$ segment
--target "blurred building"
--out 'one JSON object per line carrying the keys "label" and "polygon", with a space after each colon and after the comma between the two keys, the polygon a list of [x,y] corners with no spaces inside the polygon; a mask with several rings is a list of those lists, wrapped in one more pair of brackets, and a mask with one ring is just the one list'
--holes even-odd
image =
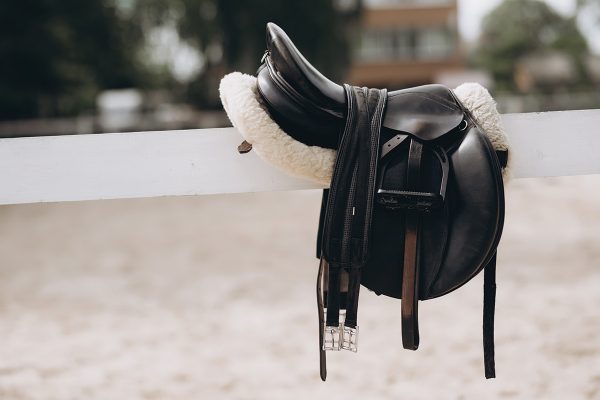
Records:
{"label": "blurred building", "polygon": [[567,53],[556,51],[546,51],[546,52],[528,55],[516,61],[514,73],[514,79],[515,85],[520,92],[525,93],[529,92],[535,89],[546,88],[558,89],[557,88],[567,89],[578,81],[577,70],[573,59]]}
{"label": "blurred building", "polygon": [[353,62],[348,79],[354,84],[378,87],[399,88],[435,82],[441,77],[463,72],[465,63],[464,56],[461,50],[458,28],[457,0],[366,0],[360,24],[361,28],[354,47]]}

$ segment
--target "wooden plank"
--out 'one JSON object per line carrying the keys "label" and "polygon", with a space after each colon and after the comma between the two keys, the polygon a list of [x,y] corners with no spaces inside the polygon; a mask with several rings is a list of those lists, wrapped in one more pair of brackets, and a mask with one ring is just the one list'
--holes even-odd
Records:
{"label": "wooden plank", "polygon": [[[0,139],[0,204],[7,204],[166,196],[309,189],[320,188],[316,184],[289,176],[265,163],[253,153],[241,155],[235,150],[242,138],[234,128],[213,129],[46,137]],[[512,143],[514,162],[513,172],[516,178],[588,174],[600,173],[600,133],[595,133],[600,123],[600,110],[587,110],[524,114],[510,114],[503,116],[503,121]]]}

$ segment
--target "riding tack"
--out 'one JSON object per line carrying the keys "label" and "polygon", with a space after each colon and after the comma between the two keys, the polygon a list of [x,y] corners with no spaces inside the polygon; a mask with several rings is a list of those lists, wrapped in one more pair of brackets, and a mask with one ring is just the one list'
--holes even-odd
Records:
{"label": "riding tack", "polygon": [[304,58],[281,28],[271,23],[267,27],[267,48],[256,78],[234,72],[223,78],[220,88],[222,102],[230,119],[246,139],[239,149],[242,153],[254,149],[261,157],[291,173],[328,185],[323,195],[317,243],[317,256],[320,260],[317,285],[321,379],[326,380],[325,351],[346,350],[357,351],[359,327],[356,323],[360,285],[376,293],[401,299],[402,342],[406,349],[416,350],[419,344],[418,301],[439,297],[460,287],[485,268],[483,335],[485,377],[495,377],[493,332],[494,318],[496,251],[503,227],[504,213],[503,175],[508,178],[509,150],[494,102],[484,88],[476,84],[465,84],[453,91],[441,85],[429,85],[394,91],[334,84],[321,74]]}

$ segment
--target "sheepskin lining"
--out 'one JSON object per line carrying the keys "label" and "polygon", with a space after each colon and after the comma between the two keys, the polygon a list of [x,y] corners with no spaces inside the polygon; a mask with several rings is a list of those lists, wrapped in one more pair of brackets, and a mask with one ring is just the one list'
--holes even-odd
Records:
{"label": "sheepskin lining", "polygon": [[[261,158],[292,175],[308,179],[323,185],[329,185],[331,178],[336,154],[335,150],[314,146],[308,146],[294,139],[283,131],[271,118],[261,100],[258,92],[256,77],[238,72],[234,72],[225,76],[221,81],[219,89],[222,103],[231,122]],[[484,87],[475,83],[465,83],[454,89],[455,95],[469,111],[490,140],[495,150],[509,150],[509,142],[502,127],[495,101]],[[503,171],[504,182],[508,181],[510,175],[511,155],[509,151],[507,167]]]}

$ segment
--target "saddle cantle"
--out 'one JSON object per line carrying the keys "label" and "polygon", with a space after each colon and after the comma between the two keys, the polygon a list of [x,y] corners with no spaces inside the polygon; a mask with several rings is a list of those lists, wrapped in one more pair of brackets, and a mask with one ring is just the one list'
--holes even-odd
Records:
{"label": "saddle cantle", "polygon": [[[317,243],[317,256],[320,260],[317,288],[319,311],[319,342],[322,380],[326,378],[325,351],[344,349],[356,351],[358,338],[357,310],[360,285],[380,294],[401,299],[402,338],[404,347],[415,350],[419,343],[418,320],[418,300],[426,300],[446,294],[463,285],[484,268],[484,364],[486,377],[495,377],[493,339],[496,248],[501,236],[504,218],[504,202],[502,169],[507,157],[506,148],[494,148],[471,114],[448,88],[440,85],[429,85],[389,92],[382,90],[337,85],[323,76],[304,58],[280,27],[267,24],[267,47],[256,81],[257,95],[271,117],[284,132],[302,144],[337,151],[329,190],[324,191]],[[231,106],[223,99],[229,114]]]}

